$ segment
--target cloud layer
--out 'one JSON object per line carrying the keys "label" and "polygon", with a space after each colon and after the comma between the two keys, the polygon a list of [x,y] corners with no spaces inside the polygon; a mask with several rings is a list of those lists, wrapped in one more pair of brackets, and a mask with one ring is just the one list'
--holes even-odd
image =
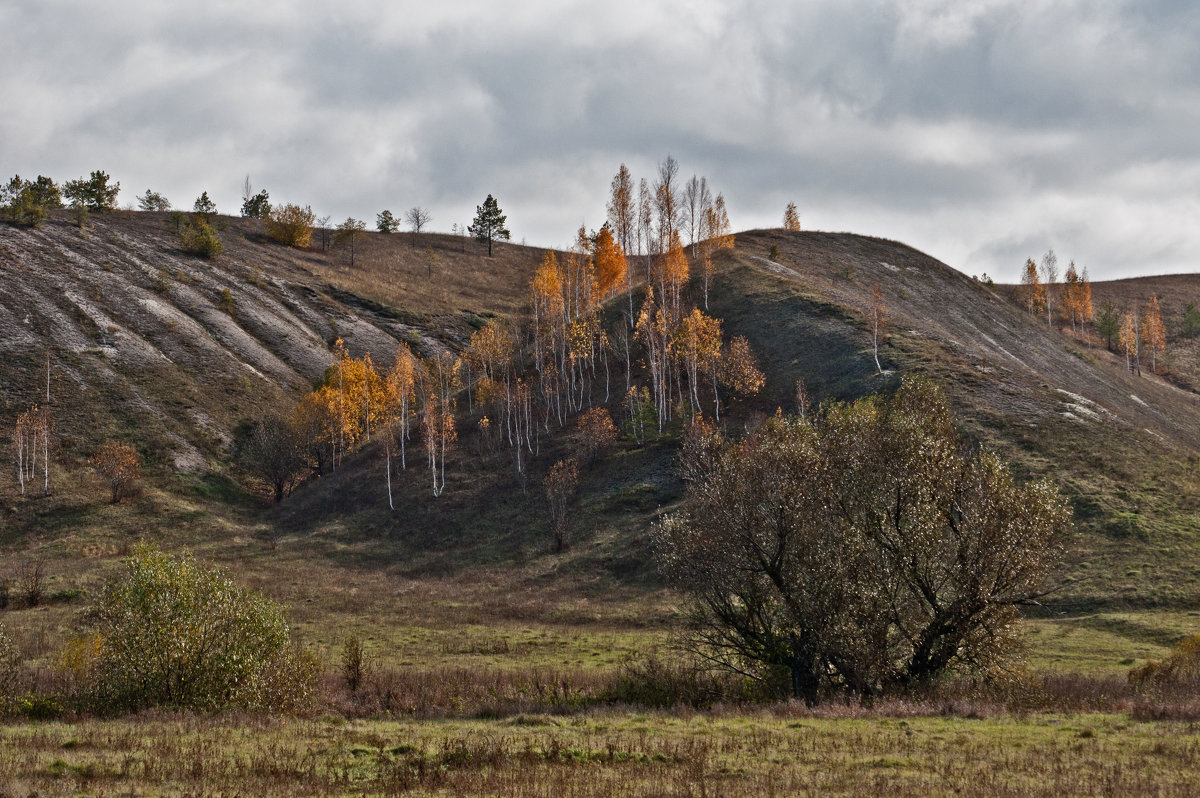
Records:
{"label": "cloud layer", "polygon": [[736,228],[778,226],[786,202],[796,201],[805,227],[859,232],[904,240],[965,271],[1014,280],[1024,259],[1050,249],[1089,267],[1093,278],[1198,270],[1200,255],[1200,138],[1200,9],[1188,2],[1057,0],[844,0],[840,2],[551,2],[508,8],[493,2],[422,3],[212,2],[189,8],[148,0],[103,4],[71,0],[17,0],[0,7],[0,50],[8,54],[0,78],[0,172],[68,179],[101,167],[122,183],[122,203],[151,187],[185,208],[204,189],[223,210],[235,211],[246,173],[275,200],[309,203],[321,214],[373,219],[378,210],[428,206],[440,231],[468,222],[486,193],[498,197],[517,240],[550,245],[568,244],[579,224],[600,225],[609,181],[621,162],[647,178],[667,152],[724,193]]}

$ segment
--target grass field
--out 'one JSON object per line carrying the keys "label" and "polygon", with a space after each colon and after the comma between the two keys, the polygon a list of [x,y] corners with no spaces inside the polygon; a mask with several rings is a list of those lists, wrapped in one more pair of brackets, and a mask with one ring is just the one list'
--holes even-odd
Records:
{"label": "grass field", "polygon": [[752,714],[595,712],[570,716],[523,715],[497,720],[399,722],[285,721],[243,717],[209,719],[152,714],[124,720],[0,727],[0,794],[52,796],[95,795],[247,795],[762,796],[776,795],[1011,796],[1120,795],[1189,796],[1200,773],[1200,730],[1192,723],[1134,721],[1120,714],[1002,715],[973,718],[907,715],[897,706],[891,716],[817,713],[786,705]]}

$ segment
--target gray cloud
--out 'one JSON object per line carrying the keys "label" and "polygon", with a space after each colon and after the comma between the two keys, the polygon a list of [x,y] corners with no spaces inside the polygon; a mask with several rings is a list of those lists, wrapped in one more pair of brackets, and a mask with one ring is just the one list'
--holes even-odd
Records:
{"label": "gray cloud", "polygon": [[437,230],[468,221],[484,194],[494,193],[508,213],[515,238],[543,244],[568,244],[577,225],[602,222],[608,182],[621,161],[644,177],[667,152],[725,193],[736,228],[776,226],[787,201],[798,202],[806,226],[896,237],[969,272],[1013,279],[1024,259],[1050,248],[1089,267],[1094,278],[1196,269],[1200,114],[1200,12],[1192,3],[1142,0],[1098,4],[1084,0],[870,0],[793,4],[761,0],[706,2],[523,3],[516,10],[477,0],[429,8],[417,3],[214,2],[190,9],[144,0],[107,4],[62,0],[17,0],[0,7],[0,48],[8,55],[0,83],[0,171],[68,179],[102,167],[122,183],[124,202],[151,186],[184,207],[203,189],[232,212],[246,173],[277,200],[310,202],[319,213],[364,218],[422,203],[433,210]]}

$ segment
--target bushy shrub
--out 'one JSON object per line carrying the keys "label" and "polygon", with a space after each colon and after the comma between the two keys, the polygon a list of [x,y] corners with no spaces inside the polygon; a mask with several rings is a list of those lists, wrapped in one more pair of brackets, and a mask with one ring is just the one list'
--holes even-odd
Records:
{"label": "bushy shrub", "polygon": [[1130,683],[1139,687],[1172,687],[1186,685],[1194,687],[1200,685],[1200,636],[1190,636],[1177,643],[1162,661],[1149,661],[1131,670],[1129,674]]}
{"label": "bushy shrub", "polygon": [[101,477],[109,486],[112,504],[117,504],[124,498],[132,497],[138,495],[137,483],[140,477],[142,460],[136,448],[131,444],[123,442],[108,442],[91,458],[91,463]]}
{"label": "bushy shrub", "polygon": [[91,615],[95,633],[73,644],[63,658],[64,667],[81,681],[84,704],[102,713],[160,706],[211,711],[235,708],[291,712],[303,710],[314,698],[316,662],[291,644],[289,627],[279,606],[261,595],[238,588],[225,574],[186,555],[176,556],[141,545],[127,561],[125,569],[106,585]]}
{"label": "bushy shrub", "polygon": [[182,224],[179,229],[180,247],[184,252],[210,259],[219,256],[223,250],[223,245],[215,228],[200,216],[196,215]]}
{"label": "bushy shrub", "polygon": [[284,245],[300,248],[307,248],[311,242],[315,216],[309,205],[303,207],[293,204],[285,204],[271,209],[265,218],[268,235],[274,240]]}

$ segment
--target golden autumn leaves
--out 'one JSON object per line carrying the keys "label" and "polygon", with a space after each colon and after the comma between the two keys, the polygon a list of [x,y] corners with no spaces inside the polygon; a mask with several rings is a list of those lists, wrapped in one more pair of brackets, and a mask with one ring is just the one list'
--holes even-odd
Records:
{"label": "golden autumn leaves", "polygon": [[[642,442],[650,431],[662,432],[673,419],[689,419],[709,411],[719,419],[722,387],[743,396],[757,392],[765,381],[745,338],[724,341],[721,321],[688,304],[691,264],[677,233],[666,251],[653,259],[640,313],[634,319],[604,302],[626,292],[631,281],[628,259],[607,226],[591,236],[581,229],[573,248],[564,253],[547,252],[530,281],[528,316],[510,320],[493,319],[475,331],[462,351],[439,350],[422,358],[402,343],[390,368],[379,368],[369,353],[353,358],[340,340],[334,346],[335,361],[320,384],[297,404],[290,419],[304,453],[317,475],[339,467],[346,455],[375,439],[382,444],[389,506],[396,508],[391,484],[395,471],[406,469],[411,432],[419,432],[435,497],[446,489],[446,463],[463,428],[475,435],[475,453],[487,460],[506,451],[521,480],[551,428],[576,423],[583,437],[571,445],[576,469],[589,463],[621,434],[606,406],[613,398],[612,381],[624,375],[631,437]],[[559,497],[566,482],[559,480],[553,496]]]}
{"label": "golden autumn leaves", "polygon": [[[1063,282],[1059,283],[1055,255],[1050,250],[1039,264],[1032,259],[1026,261],[1016,293],[1017,300],[1032,314],[1046,313],[1048,324],[1054,325],[1054,308],[1059,308],[1061,318],[1069,318],[1073,335],[1081,335],[1086,324],[1096,319],[1097,330],[1110,337],[1116,332],[1119,351],[1126,356],[1127,369],[1140,375],[1142,355],[1150,354],[1152,373],[1157,373],[1157,355],[1166,351],[1166,332],[1157,295],[1152,295],[1143,307],[1133,305],[1119,315],[1111,308],[1103,308],[1100,315],[1094,313],[1091,287],[1086,268],[1080,274],[1072,260],[1066,271]],[[1110,314],[1104,326],[1101,322],[1104,314]]]}

